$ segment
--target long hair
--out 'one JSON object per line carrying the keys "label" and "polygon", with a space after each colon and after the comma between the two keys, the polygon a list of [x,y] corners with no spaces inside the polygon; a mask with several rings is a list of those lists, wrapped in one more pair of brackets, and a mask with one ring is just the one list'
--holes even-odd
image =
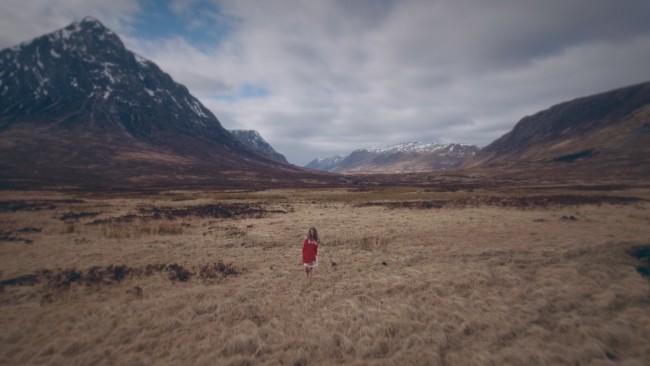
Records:
{"label": "long hair", "polygon": [[308,232],[307,239],[310,241],[314,241],[319,242],[318,232],[317,231],[315,227],[311,227]]}

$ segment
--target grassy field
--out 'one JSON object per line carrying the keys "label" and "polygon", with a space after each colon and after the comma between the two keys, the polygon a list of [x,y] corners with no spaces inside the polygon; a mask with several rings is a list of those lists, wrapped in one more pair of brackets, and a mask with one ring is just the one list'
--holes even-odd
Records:
{"label": "grassy field", "polygon": [[[402,365],[650,365],[650,290],[648,254],[650,246],[650,192],[646,189],[607,190],[541,189],[476,190],[448,192],[403,187],[391,189],[363,190],[176,191],[145,194],[26,192],[0,192],[0,364],[72,364],[323,365],[335,364]],[[300,258],[302,240],[311,225],[320,232],[319,266],[311,283],[306,281]]]}

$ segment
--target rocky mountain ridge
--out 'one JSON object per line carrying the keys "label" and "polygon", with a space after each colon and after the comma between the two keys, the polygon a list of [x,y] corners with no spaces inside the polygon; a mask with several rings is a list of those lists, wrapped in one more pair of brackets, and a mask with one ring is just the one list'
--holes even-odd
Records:
{"label": "rocky mountain ridge", "polygon": [[289,164],[285,156],[279,153],[255,130],[249,130],[237,129],[228,131],[240,142],[247,147],[268,157],[276,161],[286,164]]}
{"label": "rocky mountain ridge", "polygon": [[356,150],[344,157],[340,156],[314,160],[305,167],[340,173],[352,173],[356,172],[373,173],[419,172],[454,169],[461,166],[475,155],[479,148],[473,145],[454,143],[447,144],[443,143],[425,143],[417,142],[406,142],[392,145],[369,147]]}
{"label": "rocky mountain ridge", "polygon": [[323,158],[319,158],[315,159],[308,163],[305,167],[306,168],[324,171],[331,171],[335,168],[337,164],[341,162],[346,156],[338,154],[337,155],[330,157]]}

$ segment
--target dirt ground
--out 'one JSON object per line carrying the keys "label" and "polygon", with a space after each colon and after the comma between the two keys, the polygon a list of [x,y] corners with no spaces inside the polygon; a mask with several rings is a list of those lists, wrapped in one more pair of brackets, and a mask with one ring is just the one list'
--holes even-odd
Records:
{"label": "dirt ground", "polygon": [[[378,190],[316,189],[255,191],[169,191],[144,194],[110,193],[0,192],[0,364],[103,365],[195,364],[200,365],[321,365],[338,364],[379,365],[650,365],[650,189],[579,190],[565,189],[500,189],[438,192],[420,188],[399,187]],[[302,240],[311,225],[320,233],[319,263],[312,282],[307,283],[300,259]]]}

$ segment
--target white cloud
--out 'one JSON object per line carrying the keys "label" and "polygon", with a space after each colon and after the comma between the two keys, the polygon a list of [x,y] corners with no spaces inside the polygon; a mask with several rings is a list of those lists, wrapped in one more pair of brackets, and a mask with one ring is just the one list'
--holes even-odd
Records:
{"label": "white cloud", "polygon": [[208,52],[198,49],[183,38],[177,37],[161,40],[145,40],[127,36],[122,38],[128,48],[143,56],[155,61],[162,70],[170,74],[177,81],[187,86],[192,94],[207,99],[215,95],[234,91],[238,80],[231,80],[216,68],[220,58],[214,51]]}
{"label": "white cloud", "polygon": [[106,26],[121,34],[129,31],[129,27],[140,8],[136,2],[129,0],[112,0],[108,1],[100,0],[2,0],[0,4],[0,49],[15,45],[61,28],[76,20],[80,20],[87,16],[92,16],[100,20]]}

